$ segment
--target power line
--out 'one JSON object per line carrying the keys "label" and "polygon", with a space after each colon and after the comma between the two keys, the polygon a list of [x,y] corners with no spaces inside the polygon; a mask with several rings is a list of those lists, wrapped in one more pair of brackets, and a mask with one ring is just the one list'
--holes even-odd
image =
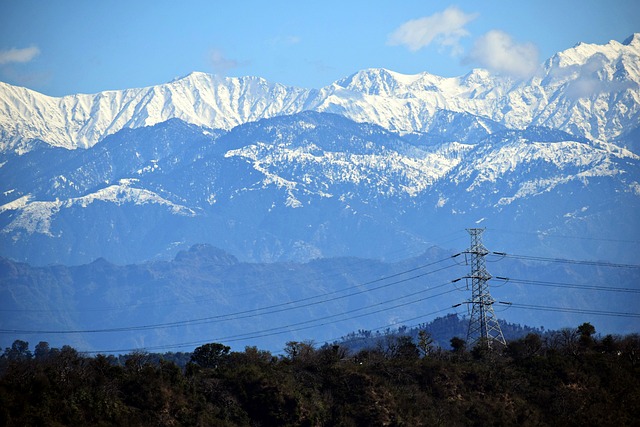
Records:
{"label": "power line", "polygon": [[618,268],[640,269],[640,265],[634,264],[627,264],[615,263],[600,261],[576,260],[572,259],[558,258],[535,256],[512,254],[501,252],[492,252],[492,254],[509,258],[533,261],[561,263],[583,265]]}
{"label": "power line", "polygon": [[534,310],[544,311],[561,312],[581,314],[586,314],[604,316],[621,317],[640,318],[640,313],[619,312],[587,309],[579,309],[567,307],[557,307],[534,305],[530,304],[508,303],[499,302],[497,303],[508,305],[515,308],[529,309]]}
{"label": "power line", "polygon": [[[0,312],[50,313],[74,313],[118,311],[122,311],[130,309],[136,309],[145,306],[151,306],[155,307],[197,304],[207,301],[213,301],[217,300],[218,292],[212,292],[197,296],[198,300],[188,301],[176,301],[176,299],[162,299],[149,302],[147,301],[134,304],[121,305],[113,307],[89,308],[73,310],[55,309],[0,309]],[[424,268],[448,260],[449,256],[440,260],[387,276],[359,285],[352,286],[344,289],[350,289],[394,277]],[[257,286],[253,286],[249,289],[263,288],[268,287],[270,290],[282,283],[288,283],[288,280],[285,279],[273,282],[262,283]],[[321,281],[331,278],[343,275],[345,271],[339,271],[337,274],[328,275],[323,273],[321,276],[305,281],[305,283]],[[357,259],[356,261],[347,265],[350,271],[354,271],[353,266],[364,264],[371,260],[361,259]],[[250,295],[249,291],[231,295],[231,297]],[[274,268],[268,268],[269,271],[274,272]],[[207,296],[214,297],[206,300]],[[432,245],[428,249],[436,247]],[[338,270],[337,267],[332,270]]]}
{"label": "power line", "polygon": [[[90,354],[111,353],[128,353],[143,350],[147,351],[154,350],[181,348],[205,344],[205,343],[222,341],[227,342],[233,342],[242,340],[259,338],[304,330],[327,325],[336,322],[328,322],[309,326],[285,329],[285,326],[262,331],[257,331],[250,333],[190,342],[184,343],[137,348],[89,351],[84,353]],[[543,306],[528,304],[508,303],[497,301],[496,303],[510,306],[514,308],[544,311],[563,312],[604,316],[623,317],[630,317],[635,318],[640,317],[640,313],[633,313],[606,311],[598,310],[578,309],[567,307],[557,307]],[[419,302],[455,291],[455,288],[438,294],[395,306],[339,320],[346,321],[375,314],[393,309],[410,304]],[[436,311],[411,318],[398,321],[397,324],[401,324],[423,318],[449,310],[450,306]],[[375,328],[369,329],[369,331],[381,330],[389,327],[389,324]],[[287,326],[293,327],[307,323],[312,322],[311,320]],[[334,317],[338,315],[332,315],[325,318],[315,319],[313,322],[325,320],[330,317]],[[325,340],[327,342],[335,341],[344,337],[342,337]],[[437,286],[439,287],[448,284],[448,283]]]}
{"label": "power line", "polygon": [[419,278],[456,266],[454,264],[372,288],[361,290],[347,294],[305,304],[288,307],[295,304],[340,293],[354,288],[358,288],[393,278],[431,266],[449,259],[449,257],[428,264],[358,285],[327,293],[269,306],[222,315],[173,322],[145,325],[99,329],[77,330],[18,330],[0,329],[0,333],[23,334],[79,334],[125,332],[159,329],[189,325],[194,325],[247,318],[282,312],[334,301],[385,288]]}
{"label": "power line", "polygon": [[[298,323],[292,325],[288,325],[261,331],[218,338],[217,340],[228,342],[232,342],[245,339],[260,338],[267,336],[285,333],[296,332],[302,330],[324,326],[334,323],[334,321],[328,322],[302,327],[297,326],[313,322],[321,321],[351,313],[365,309],[374,307],[405,298],[405,297],[391,300],[337,314]],[[437,294],[399,304],[386,308],[365,313],[338,320],[342,322],[373,315],[414,304],[453,292],[454,290],[448,290]],[[266,334],[263,332],[272,332]],[[442,286],[450,284],[446,283]]]}
{"label": "power line", "polygon": [[555,282],[518,279],[497,276],[493,279],[503,280],[507,282],[525,284],[530,285],[543,286],[565,288],[571,288],[589,290],[635,293],[640,293],[640,289],[616,287],[612,287],[595,285],[580,285],[576,284]]}
{"label": "power line", "polygon": [[[418,316],[411,318],[400,320],[395,323],[396,325],[405,326],[408,328],[415,328],[421,324],[406,325],[406,323],[410,322],[427,317],[447,311],[451,310],[451,307],[446,307],[446,308],[438,310]],[[333,338],[323,341],[328,342],[334,342],[339,340],[348,341],[363,340],[368,338],[366,337],[356,337],[352,339],[344,340],[345,336],[340,336],[342,337]],[[387,324],[382,326],[378,326],[367,330],[369,332],[379,331],[384,330],[391,326]]]}
{"label": "power line", "polygon": [[[243,340],[260,338],[294,332],[328,325],[334,323],[347,321],[376,314],[406,306],[447,294],[456,291],[452,289],[436,294],[384,308],[334,321],[315,324],[317,322],[321,322],[338,317],[390,303],[402,299],[449,285],[451,282],[447,282],[434,287],[397,298],[366,306],[344,312],[282,326],[240,334],[212,338],[205,341],[197,341],[168,345],[146,347],[145,350],[154,350],[170,348],[179,348],[192,346],[210,342],[234,342]],[[128,352],[140,350],[140,348],[136,349],[124,349],[92,351],[87,353],[111,353]],[[424,315],[418,317],[424,317]]]}

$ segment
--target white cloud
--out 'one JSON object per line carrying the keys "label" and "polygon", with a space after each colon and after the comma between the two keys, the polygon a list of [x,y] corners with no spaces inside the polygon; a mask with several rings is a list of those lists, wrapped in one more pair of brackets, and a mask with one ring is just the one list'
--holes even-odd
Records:
{"label": "white cloud", "polygon": [[27,48],[19,49],[14,48],[6,50],[0,50],[0,65],[11,63],[24,63],[30,61],[41,52],[36,46],[32,46]]}
{"label": "white cloud", "polygon": [[538,59],[538,50],[534,44],[530,43],[517,43],[505,32],[498,30],[492,30],[481,37],[477,39],[472,50],[466,59],[494,72],[512,75],[518,77],[527,77],[533,75],[539,64]]}
{"label": "white cloud", "polygon": [[301,37],[296,35],[290,35],[288,36],[279,36],[272,38],[267,41],[269,45],[275,46],[282,45],[295,45],[301,43]]}
{"label": "white cloud", "polygon": [[212,67],[216,73],[220,73],[222,74],[227,71],[233,69],[243,66],[245,63],[237,60],[226,57],[222,51],[217,49],[212,49],[209,53],[209,61]]}
{"label": "white cloud", "polygon": [[432,43],[443,46],[452,48],[452,53],[456,54],[462,51],[458,41],[463,37],[468,36],[469,32],[464,28],[466,24],[475,19],[479,14],[467,14],[455,6],[452,6],[442,11],[429,16],[405,22],[391,34],[389,35],[388,42],[389,45],[402,45],[407,46],[410,50],[415,51],[427,46]]}
{"label": "white cloud", "polygon": [[582,65],[577,64],[566,67],[552,69],[549,75],[558,81],[565,81],[566,85],[566,96],[573,100],[577,100],[581,98],[588,98],[599,95],[603,93],[620,94],[627,90],[637,90],[638,84],[630,80],[621,80],[602,78],[598,76],[598,71],[602,70],[605,65],[606,58],[601,54],[596,54],[590,58]]}

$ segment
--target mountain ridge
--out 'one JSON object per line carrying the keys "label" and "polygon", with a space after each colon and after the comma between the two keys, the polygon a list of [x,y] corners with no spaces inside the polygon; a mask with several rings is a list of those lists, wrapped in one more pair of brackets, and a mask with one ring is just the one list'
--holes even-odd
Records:
{"label": "mountain ridge", "polygon": [[259,77],[222,77],[196,72],[161,85],[115,91],[106,91],[91,95],[81,94],[55,98],[4,83],[0,84],[0,135],[2,152],[13,151],[21,153],[31,150],[30,141],[37,139],[69,149],[90,147],[108,135],[124,128],[136,128],[178,118],[195,125],[228,130],[245,122],[309,110],[341,114],[357,122],[375,123],[397,132],[428,132],[434,114],[442,109],[471,114],[498,122],[507,127],[521,129],[535,124],[563,130],[578,136],[603,142],[612,142],[637,128],[640,120],[640,34],[633,34],[627,44],[613,41],[605,45],[581,44],[554,55],[541,66],[539,74],[527,81],[517,81],[476,68],[462,77],[440,77],[425,72],[414,75],[406,75],[380,68],[360,71],[318,90],[298,88],[269,82]]}
{"label": "mountain ridge", "polygon": [[[307,262],[247,263],[216,247],[199,244],[178,252],[171,259],[122,265],[99,258],[90,263],[71,266],[54,265],[38,267],[0,257],[0,309],[16,314],[2,319],[2,330],[25,331],[3,336],[2,343],[8,347],[14,339],[33,340],[32,331],[40,331],[52,345],[72,344],[86,351],[163,346],[179,348],[194,342],[223,342],[240,349],[247,345],[258,345],[280,350],[287,341],[313,338],[319,342],[332,341],[353,331],[408,326],[425,316],[425,312],[463,312],[450,306],[464,298],[465,290],[450,280],[467,273],[467,266],[451,260],[451,252],[433,247],[398,261],[385,261],[348,257],[316,259]],[[517,303],[544,305],[552,298],[558,305],[588,308],[599,303],[602,310],[634,311],[634,300],[623,295],[604,292],[607,288],[579,294],[559,286],[538,293],[528,285],[514,283],[511,287],[495,286],[493,296]],[[493,274],[515,278],[533,277],[554,282],[603,283],[613,280],[620,284],[637,280],[638,272],[613,271],[604,278],[602,267],[585,266],[568,270],[561,265],[538,265],[508,258],[490,267]],[[511,311],[500,313],[503,320],[554,329],[577,325],[590,319],[590,314],[579,315],[553,312]],[[598,330],[607,333],[635,333],[638,329],[632,319],[614,317],[598,319]],[[91,331],[70,334],[43,331]],[[119,333],[98,333],[112,328]]]}

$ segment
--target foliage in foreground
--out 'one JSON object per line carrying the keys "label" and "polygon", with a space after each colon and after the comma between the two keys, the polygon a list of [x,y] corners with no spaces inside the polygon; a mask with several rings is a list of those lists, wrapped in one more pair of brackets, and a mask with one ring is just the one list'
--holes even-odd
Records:
{"label": "foliage in foreground", "polygon": [[350,354],[341,346],[314,347],[310,342],[289,342],[282,358],[249,346],[242,352],[230,352],[228,347],[216,342],[196,348],[185,369],[156,355],[136,353],[121,359],[110,356],[83,357],[72,348],[51,349],[42,341],[31,354],[25,341],[16,341],[0,359],[0,424],[8,426],[48,425],[195,425],[247,425],[346,426],[407,425],[634,425],[640,418],[640,336],[596,338],[592,325],[585,324],[576,329],[565,329],[544,338],[534,333],[510,343],[503,350],[489,350],[482,345],[467,352],[463,340],[457,339],[451,352],[433,347],[426,332],[416,341],[408,337],[391,337],[384,345]]}

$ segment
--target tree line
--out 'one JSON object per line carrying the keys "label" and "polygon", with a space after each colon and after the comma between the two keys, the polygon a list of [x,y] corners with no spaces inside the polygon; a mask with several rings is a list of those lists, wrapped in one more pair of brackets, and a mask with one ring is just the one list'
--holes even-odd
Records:
{"label": "tree line", "polygon": [[599,337],[591,323],[546,334],[530,333],[499,348],[479,344],[468,349],[463,339],[454,336],[446,349],[436,345],[429,331],[420,331],[416,337],[408,335],[388,335],[373,347],[352,351],[338,344],[316,345],[312,342],[288,341],[281,356],[251,346],[236,352],[220,342],[206,344],[189,353],[154,354],[139,352],[118,356],[97,355],[93,357],[81,354],[71,347],[52,348],[45,342],[39,342],[31,352],[28,342],[17,340],[0,356],[0,424],[6,426],[61,425],[130,426],[150,425],[171,426],[290,426],[549,425],[636,425],[640,417],[640,335]]}

